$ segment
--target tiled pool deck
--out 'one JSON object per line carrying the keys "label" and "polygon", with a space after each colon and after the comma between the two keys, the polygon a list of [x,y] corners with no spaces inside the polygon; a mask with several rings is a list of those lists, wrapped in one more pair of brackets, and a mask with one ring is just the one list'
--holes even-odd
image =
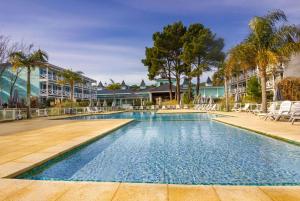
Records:
{"label": "tiled pool deck", "polygon": [[[265,187],[251,186],[200,186],[178,185],[156,184],[145,184],[86,182],[42,181],[21,180],[8,178],[29,169],[37,165],[84,143],[130,122],[130,120],[108,120],[86,121],[55,120],[48,120],[44,118],[35,120],[15,122],[0,124],[0,179],[0,201],[5,200],[15,201],[26,200],[30,201],[53,200],[73,200],[126,201],[132,200],[136,201],[153,200],[158,201],[162,200],[177,201],[287,201],[296,201],[300,200],[300,186]],[[230,117],[218,117],[216,120],[229,124],[235,125],[300,143],[300,123],[292,124],[285,122],[278,122],[264,121],[250,114],[240,113],[229,113]],[[182,110],[176,112],[194,112],[192,111]]]}

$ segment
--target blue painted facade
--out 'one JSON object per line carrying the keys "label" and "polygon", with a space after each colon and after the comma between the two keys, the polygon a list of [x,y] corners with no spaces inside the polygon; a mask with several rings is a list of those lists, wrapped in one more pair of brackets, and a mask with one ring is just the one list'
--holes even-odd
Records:
{"label": "blue painted facade", "polygon": [[[4,73],[0,79],[0,93],[2,101],[2,102],[7,103],[10,98],[11,80],[10,82],[11,78],[15,75],[15,70],[14,70],[10,67],[4,71]],[[14,90],[18,90],[18,95],[20,100],[24,99],[25,100],[26,100],[27,88],[27,69],[23,68],[21,71],[14,87]],[[40,87],[39,76],[39,68],[36,68],[31,71],[31,96],[39,96]]]}
{"label": "blue painted facade", "polygon": [[[63,77],[59,76],[59,72],[65,69],[51,64],[47,64],[47,67],[42,67],[44,68],[37,67],[31,70],[31,97],[37,97],[41,104],[49,99],[53,100],[57,100],[70,99],[70,87],[67,83],[63,85],[59,83],[59,80],[63,80]],[[96,87],[95,85],[96,81],[81,74],[80,75],[82,78],[83,82],[75,83],[74,88],[74,98],[78,100],[96,100]],[[0,67],[1,69],[5,68],[4,72],[0,78],[0,94],[2,103],[8,103],[11,98],[10,95],[11,83],[11,79],[16,76],[16,71],[12,68],[10,64],[1,64]],[[18,95],[18,101],[25,103],[27,91],[27,68],[22,68],[15,85],[13,91],[17,89]],[[14,92],[12,92],[13,97]]]}

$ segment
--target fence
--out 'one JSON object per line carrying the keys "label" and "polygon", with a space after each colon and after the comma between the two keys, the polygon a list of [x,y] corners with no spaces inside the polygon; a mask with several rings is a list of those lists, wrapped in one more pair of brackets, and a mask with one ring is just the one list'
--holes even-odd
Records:
{"label": "fence", "polygon": [[[93,112],[93,113],[102,111],[106,112],[123,110],[122,108],[118,107],[75,107],[73,108],[47,108],[43,109],[35,108],[31,108],[31,117],[34,118],[38,117],[55,116],[70,115],[83,114],[87,114]],[[26,108],[6,108],[4,109],[0,109],[0,122],[3,121],[7,121],[25,119],[27,116]]]}
{"label": "fence", "polygon": [[[122,107],[118,106],[112,107],[84,107],[62,108],[47,108],[43,109],[35,108],[31,108],[31,117],[34,118],[38,117],[55,116],[69,115],[86,114],[94,114],[101,111],[101,112],[120,111],[125,110],[129,111],[136,110],[157,110],[161,108],[161,107],[157,105],[154,105],[150,106],[132,106]],[[0,109],[0,122],[3,121],[9,121],[14,120],[25,119],[27,116],[26,108],[8,108],[6,109]],[[169,109],[176,109],[176,107],[175,106],[171,107],[170,105]],[[184,109],[187,109],[191,107],[185,106],[184,105]],[[218,108],[219,110],[219,105]]]}

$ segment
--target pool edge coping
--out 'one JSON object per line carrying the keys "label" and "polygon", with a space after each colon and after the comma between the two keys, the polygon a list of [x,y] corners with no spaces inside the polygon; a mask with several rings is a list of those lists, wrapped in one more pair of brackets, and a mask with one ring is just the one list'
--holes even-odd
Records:
{"label": "pool edge coping", "polygon": [[[134,119],[118,119],[127,121],[115,127],[90,138],[84,141],[67,148],[51,156],[37,162],[33,164],[22,169],[5,176],[1,176],[0,179],[19,179],[15,177],[24,173],[45,163],[70,151],[86,144],[90,143],[95,140],[100,139],[104,137],[112,132],[121,128],[135,121]],[[154,183],[134,182],[107,182],[110,183],[114,183],[133,184],[148,185],[146,184],[155,185],[171,185],[193,186],[230,186],[235,187],[233,186],[240,187],[238,186],[246,187],[248,186],[251,187],[299,187],[300,185],[274,185],[276,186],[270,185],[242,185],[220,184],[166,184]],[[243,129],[250,131],[269,137],[299,146],[300,146],[300,143],[289,139],[280,137],[270,134],[240,126],[226,122],[224,122],[216,117],[211,119],[211,120],[238,128]],[[108,183],[104,181],[76,181],[58,180],[54,180],[52,181],[70,182],[87,182]],[[197,113],[217,114],[219,113],[198,112]],[[230,117],[234,117],[236,116],[225,115],[223,116]],[[32,181],[29,179],[20,179],[23,180],[27,180]],[[92,113],[87,115],[93,115]],[[85,116],[84,114],[79,116]],[[45,180],[47,181],[51,181],[53,180]],[[125,111],[120,111],[121,113]],[[176,114],[175,112],[171,114]],[[65,117],[61,119],[65,119]],[[176,113],[179,114],[181,113]]]}

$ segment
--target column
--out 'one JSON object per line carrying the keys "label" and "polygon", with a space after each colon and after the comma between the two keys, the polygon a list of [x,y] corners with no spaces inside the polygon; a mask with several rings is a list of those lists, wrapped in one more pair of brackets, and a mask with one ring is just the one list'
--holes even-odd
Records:
{"label": "column", "polygon": [[48,93],[49,95],[48,88],[49,80],[48,75],[48,71],[49,73],[48,67],[46,67],[46,99],[48,99]]}
{"label": "column", "polygon": [[81,84],[82,86],[82,98],[81,98],[83,101],[84,97],[84,92],[83,83]]}

